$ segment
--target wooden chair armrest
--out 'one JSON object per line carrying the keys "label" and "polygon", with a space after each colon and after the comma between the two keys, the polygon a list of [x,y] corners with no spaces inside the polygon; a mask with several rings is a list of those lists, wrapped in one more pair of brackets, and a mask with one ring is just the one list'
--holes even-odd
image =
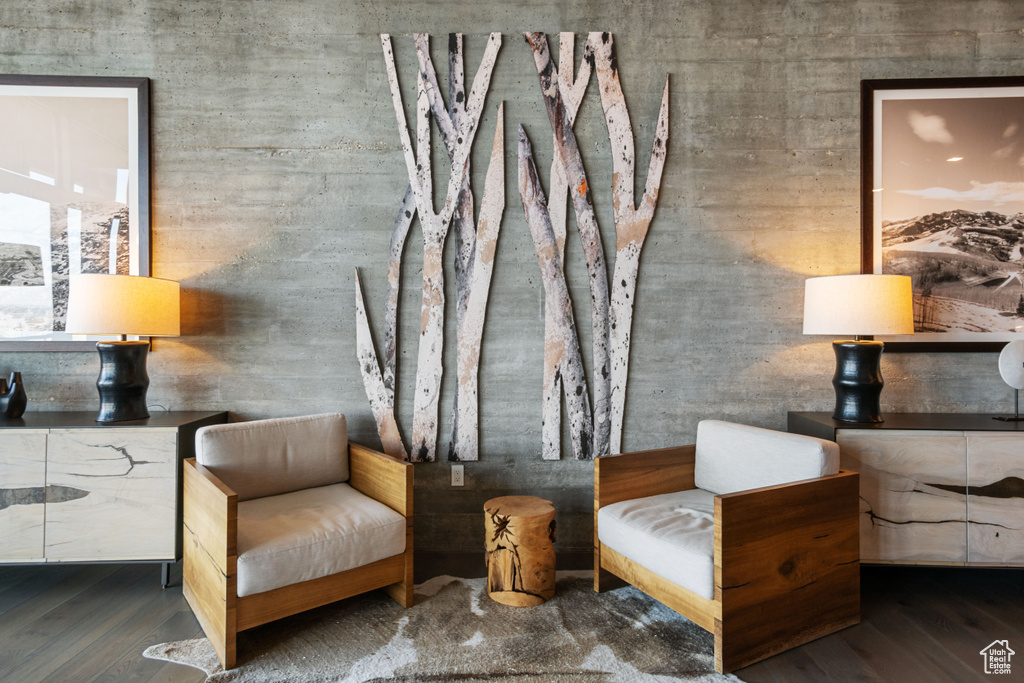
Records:
{"label": "wooden chair armrest", "polygon": [[364,494],[390,507],[406,517],[411,517],[413,513],[413,465],[358,444],[349,442],[350,485]]}
{"label": "wooden chair armrest", "polygon": [[837,475],[723,495],[715,497],[715,534],[714,538],[715,598],[721,606],[717,637],[728,645],[724,653],[730,670],[859,621],[859,473],[841,470]]}
{"label": "wooden chair armrest", "polygon": [[[817,522],[823,519],[844,518],[849,515],[850,497],[857,518],[859,511],[859,473],[841,469],[837,474],[772,486],[719,495],[715,497],[716,528],[728,524],[729,532],[734,535],[742,534],[752,539],[783,533],[786,529]],[[720,512],[728,515],[727,519],[720,517]],[[844,502],[848,507],[844,508],[839,504]]]}
{"label": "wooden chair armrest", "polygon": [[601,507],[625,500],[692,489],[694,485],[695,446],[690,445],[622,454],[602,456],[594,460],[594,491],[595,511]]}
{"label": "wooden chair armrest", "polygon": [[225,667],[233,667],[235,663],[237,536],[237,494],[221,481],[209,470],[190,458],[183,462],[183,594]]}
{"label": "wooden chair armrest", "polygon": [[184,471],[183,520],[184,524],[200,541],[204,547],[216,559],[236,555],[237,523],[237,494],[225,484],[211,471],[190,458],[184,461]]}
{"label": "wooden chair armrest", "polygon": [[715,565],[721,565],[728,574],[723,580],[726,587],[748,582],[755,574],[774,572],[777,568],[770,568],[766,553],[774,553],[780,556],[792,554],[795,545],[819,541],[837,551],[828,561],[846,563],[859,561],[859,473],[842,470],[835,475],[715,496]]}

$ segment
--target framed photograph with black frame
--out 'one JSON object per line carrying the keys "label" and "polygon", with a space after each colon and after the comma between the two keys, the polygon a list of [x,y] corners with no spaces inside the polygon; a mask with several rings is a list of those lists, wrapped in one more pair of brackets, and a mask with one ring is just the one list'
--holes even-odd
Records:
{"label": "framed photograph with black frame", "polygon": [[890,351],[998,351],[1006,342],[1024,338],[1024,77],[862,80],[862,129],[861,152],[862,182],[862,272],[911,275],[914,293],[915,335],[879,337]]}
{"label": "framed photograph with black frame", "polygon": [[0,310],[0,351],[95,351],[97,337],[72,336],[65,333],[69,276],[80,273],[150,275],[149,78],[137,78],[0,75]]}

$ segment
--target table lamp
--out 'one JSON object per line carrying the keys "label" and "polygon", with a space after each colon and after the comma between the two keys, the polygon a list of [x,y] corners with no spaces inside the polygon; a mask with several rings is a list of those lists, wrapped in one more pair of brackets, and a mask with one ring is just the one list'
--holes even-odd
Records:
{"label": "table lamp", "polygon": [[149,341],[126,341],[126,335],[157,336],[178,336],[180,332],[179,284],[173,281],[148,277],[106,274],[71,275],[66,331],[71,334],[106,335],[120,335],[121,341],[97,341],[101,365],[97,386],[100,398],[100,409],[96,422],[115,422],[149,418],[146,400],[149,379],[146,367]]}
{"label": "table lamp", "polygon": [[912,284],[910,276],[863,274],[811,278],[806,281],[803,334],[812,335],[853,335],[855,339],[833,341],[836,360],[836,371],[832,382],[835,389],[836,403],[833,419],[844,422],[871,423],[883,422],[880,412],[880,394],[884,385],[880,368],[880,360],[884,345],[882,341],[862,340],[861,336],[908,334],[914,333]]}

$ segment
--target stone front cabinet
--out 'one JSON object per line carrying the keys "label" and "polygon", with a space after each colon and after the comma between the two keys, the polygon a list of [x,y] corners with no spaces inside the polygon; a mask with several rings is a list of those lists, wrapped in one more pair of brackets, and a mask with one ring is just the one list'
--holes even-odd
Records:
{"label": "stone front cabinet", "polygon": [[0,513],[0,536],[6,540],[0,554],[3,560],[40,561],[153,560],[174,559],[177,477],[177,429],[167,428],[141,431],[111,429],[28,431],[0,431],[0,469],[6,476],[2,479],[6,497],[14,497]]}
{"label": "stone front cabinet", "polygon": [[[120,426],[95,424],[94,415],[58,414],[28,414],[16,425],[0,423],[0,563],[123,561],[172,562],[180,558],[180,474],[182,457],[191,457],[197,427],[226,421],[226,413],[167,413],[158,418]],[[34,426],[62,422],[71,426],[40,428]]]}
{"label": "stone front cabinet", "polygon": [[976,431],[872,429],[837,429],[834,435],[840,447],[842,467],[861,473],[861,560],[870,563],[1022,566],[1024,557],[1024,434]]}

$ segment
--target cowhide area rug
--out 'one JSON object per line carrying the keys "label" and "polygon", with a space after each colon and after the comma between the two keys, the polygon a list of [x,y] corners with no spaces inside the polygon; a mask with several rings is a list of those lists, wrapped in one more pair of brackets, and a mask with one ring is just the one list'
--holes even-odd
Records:
{"label": "cowhide area rug", "polygon": [[416,587],[415,606],[405,610],[379,590],[243,632],[238,639],[239,667],[225,673],[206,638],[161,644],[146,649],[145,657],[193,666],[207,673],[207,682],[272,683],[359,683],[371,681],[420,681],[641,682],[694,681],[704,683],[740,680],[714,672],[712,635],[632,587],[599,594],[593,592],[591,572],[559,572],[555,597],[539,607],[520,608],[505,606],[487,598],[485,580],[439,576]]}

